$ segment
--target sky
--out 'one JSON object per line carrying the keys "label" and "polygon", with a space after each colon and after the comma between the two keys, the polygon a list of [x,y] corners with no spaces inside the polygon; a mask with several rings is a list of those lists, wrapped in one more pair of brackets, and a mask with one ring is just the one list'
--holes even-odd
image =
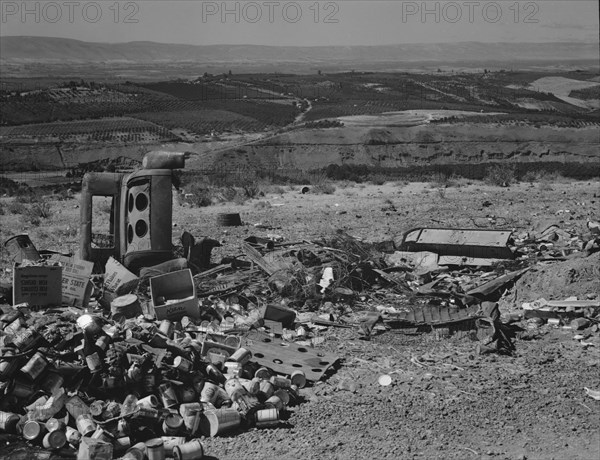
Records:
{"label": "sky", "polygon": [[148,0],[127,1],[43,0],[1,0],[0,36],[13,35],[51,36],[98,42],[151,41],[200,45],[223,44],[244,44],[302,46],[341,45],[372,45],[414,43],[435,43],[468,41],[493,42],[599,42],[599,0],[551,0],[519,1],[515,0],[477,1],[473,0],[457,1],[346,0],[326,1],[307,0],[291,1],[260,0],[256,1]]}

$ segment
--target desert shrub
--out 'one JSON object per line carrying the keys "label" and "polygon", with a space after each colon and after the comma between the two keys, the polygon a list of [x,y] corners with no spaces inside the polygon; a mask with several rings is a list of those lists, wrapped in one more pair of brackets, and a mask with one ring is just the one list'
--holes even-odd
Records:
{"label": "desert shrub", "polygon": [[257,181],[253,181],[242,186],[243,193],[244,193],[246,197],[252,199],[257,197],[261,195],[262,191],[260,186]]}
{"label": "desert shrub", "polygon": [[485,182],[491,185],[502,186],[508,186],[516,182],[516,168],[514,164],[509,164],[506,163],[502,164],[498,164],[488,167],[486,171]]}
{"label": "desert shrub", "polygon": [[30,206],[26,208],[26,209],[22,215],[22,218],[24,222],[33,226],[40,226],[43,220],[47,219],[52,215],[50,203],[46,201],[42,200],[41,201]]}
{"label": "desert shrub", "polygon": [[202,184],[198,183],[192,183],[187,186],[187,192],[184,196],[184,201],[195,207],[203,207],[210,206],[212,202],[213,195],[210,188]]}
{"label": "desert shrub", "polygon": [[0,203],[0,215],[5,215],[5,208],[4,204]]}
{"label": "desert shrub", "polygon": [[15,199],[14,199],[7,205],[7,209],[10,214],[18,215],[23,213],[25,210],[25,208],[22,203],[20,203]]}
{"label": "desert shrub", "polygon": [[0,194],[4,195],[5,194],[9,196],[17,196],[25,194],[32,194],[32,189],[28,185],[20,183],[4,177],[0,177]]}
{"label": "desert shrub", "polygon": [[285,194],[285,190],[283,187],[279,186],[271,186],[269,189],[270,193],[281,195]]}
{"label": "desert shrub", "polygon": [[336,190],[336,188],[332,183],[328,182],[324,183],[321,183],[313,186],[311,190],[312,193],[319,194],[334,194]]}
{"label": "desert shrub", "polygon": [[374,185],[383,185],[387,182],[388,178],[388,177],[382,174],[380,174],[374,173],[369,176],[369,181]]}

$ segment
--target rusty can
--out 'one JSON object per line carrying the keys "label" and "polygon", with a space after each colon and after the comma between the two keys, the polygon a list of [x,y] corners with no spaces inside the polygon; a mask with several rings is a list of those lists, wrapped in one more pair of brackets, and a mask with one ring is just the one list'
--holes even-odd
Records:
{"label": "rusty can", "polygon": [[92,418],[90,414],[82,414],[77,417],[76,421],[76,425],[79,432],[84,436],[91,436],[95,432],[96,428],[96,424]]}
{"label": "rusty can", "polygon": [[0,431],[11,433],[16,433],[16,428],[19,421],[21,417],[17,414],[9,412],[0,411]]}
{"label": "rusty can", "polygon": [[176,392],[172,384],[170,383],[164,383],[159,386],[159,391],[161,395],[162,400],[164,408],[169,408],[178,405],[178,400]]}
{"label": "rusty can", "polygon": [[242,366],[249,362],[252,358],[252,354],[248,349],[241,347],[232,354],[229,358],[230,361],[234,361],[240,363]]}
{"label": "rusty can", "polygon": [[169,436],[174,436],[178,434],[182,430],[184,426],[184,421],[182,415],[172,413],[167,415],[164,420],[162,425],[163,433]]}
{"label": "rusty can", "polygon": [[45,428],[39,421],[29,420],[24,424],[22,433],[24,438],[29,441],[33,441],[40,440],[43,436]]}
{"label": "rusty can", "polygon": [[156,375],[153,373],[147,373],[142,376],[142,387],[145,393],[152,393],[155,391],[156,385]]}
{"label": "rusty can", "polygon": [[184,386],[179,390],[180,400],[183,403],[187,403],[195,401],[197,397],[197,394],[193,387],[189,386]]}
{"label": "rusty can", "polygon": [[295,385],[299,388],[304,388],[306,384],[306,377],[304,372],[300,370],[298,370],[293,372],[290,378],[291,384]]}
{"label": "rusty can", "polygon": [[26,323],[23,317],[20,317],[15,319],[6,325],[3,330],[6,335],[10,335],[11,336],[17,333]]}
{"label": "rusty can", "polygon": [[131,448],[131,439],[128,437],[121,437],[117,438],[112,441],[113,447],[113,449],[116,454],[120,454],[126,451],[130,448]]}
{"label": "rusty can", "polygon": [[151,408],[139,407],[139,408],[135,413],[135,418],[138,419],[146,419],[154,421],[156,421],[160,419],[160,412],[156,409]]}
{"label": "rusty can", "polygon": [[290,396],[287,390],[283,389],[279,389],[274,392],[274,396],[277,396],[282,402],[284,406],[288,405],[290,400]]}
{"label": "rusty can", "polygon": [[214,364],[208,364],[206,367],[206,372],[209,377],[210,378],[214,381],[220,384],[223,384],[226,380],[225,376],[222,373]]}
{"label": "rusty can", "polygon": [[84,357],[86,358],[85,359],[87,366],[91,373],[95,373],[101,371],[103,366],[101,357],[100,356],[98,352],[94,352]]}
{"label": "rusty can", "polygon": [[66,438],[68,443],[74,446],[78,446],[81,440],[82,435],[79,431],[69,426],[67,426],[65,432]]}
{"label": "rusty can", "polygon": [[104,352],[106,352],[110,346],[111,340],[107,335],[102,335],[96,340],[95,345],[97,347]]}
{"label": "rusty can", "polygon": [[63,431],[57,430],[46,433],[44,437],[42,443],[44,448],[54,450],[60,449],[66,445],[67,441],[66,435]]}
{"label": "rusty can", "polygon": [[39,384],[41,390],[50,395],[54,393],[62,387],[64,383],[64,378],[57,372],[50,371],[46,373],[43,380]]}
{"label": "rusty can", "polygon": [[48,419],[45,424],[46,429],[48,432],[57,431],[65,431],[66,427],[66,423],[62,420],[58,420],[57,418],[51,417],[53,418]]}
{"label": "rusty can", "polygon": [[149,395],[139,400],[138,401],[137,403],[139,407],[153,409],[157,408],[159,404],[158,398],[153,395]]}
{"label": "rusty can", "polygon": [[[139,443],[127,450],[126,454],[120,459],[123,460],[143,460],[146,458],[145,451],[145,443]],[[139,444],[143,444],[144,446],[144,450],[141,450],[141,449],[137,447]]]}
{"label": "rusty can", "polygon": [[146,455],[149,460],[165,460],[164,441],[160,438],[154,438],[145,442],[146,448]]}
{"label": "rusty can", "polygon": [[275,426],[279,424],[279,411],[274,408],[269,408],[267,409],[262,409],[257,411],[254,415],[254,420],[257,427],[262,427]]}
{"label": "rusty can", "polygon": [[218,393],[219,387],[213,383],[206,382],[203,387],[200,398],[200,402],[209,402],[213,404],[217,401],[218,397]]}
{"label": "rusty can", "polygon": [[115,401],[109,401],[106,405],[101,415],[104,420],[109,420],[113,418],[118,417],[120,414],[121,408],[121,404]]}
{"label": "rusty can", "polygon": [[258,378],[262,380],[268,380],[271,376],[271,372],[265,367],[261,367],[255,372],[254,377]]}
{"label": "rusty can", "polygon": [[251,380],[247,380],[242,383],[244,387],[251,395],[255,395],[259,392],[260,388],[260,384],[261,380],[255,377]]}
{"label": "rusty can", "polygon": [[265,396],[265,400],[272,396],[275,390],[274,386],[271,382],[266,380],[262,380],[260,383],[259,388],[259,393],[261,393]]}
{"label": "rusty can", "polygon": [[173,456],[175,460],[201,460],[204,456],[204,452],[203,447],[199,439],[195,439],[183,444],[177,445],[173,447]]}
{"label": "rusty can", "polygon": [[89,407],[91,415],[96,418],[100,417],[105,408],[105,404],[104,401],[100,400],[95,400],[97,401],[92,402]]}
{"label": "rusty can", "polygon": [[180,356],[176,356],[173,362],[174,367],[181,372],[182,372],[186,373],[191,371],[193,366],[192,362]]}
{"label": "rusty can", "polygon": [[292,384],[291,380],[285,377],[279,376],[272,376],[270,380],[273,385],[278,388],[289,388]]}
{"label": "rusty can", "polygon": [[277,396],[273,395],[265,401],[265,406],[268,408],[274,408],[278,410],[282,410],[284,406],[283,401]]}
{"label": "rusty can", "polygon": [[158,331],[170,339],[173,337],[174,327],[173,323],[170,320],[166,319],[160,323]]}
{"label": "rusty can", "polygon": [[37,379],[46,369],[49,364],[45,357],[39,352],[36,352],[29,360],[21,369],[21,373],[26,376],[29,380],[33,381]]}

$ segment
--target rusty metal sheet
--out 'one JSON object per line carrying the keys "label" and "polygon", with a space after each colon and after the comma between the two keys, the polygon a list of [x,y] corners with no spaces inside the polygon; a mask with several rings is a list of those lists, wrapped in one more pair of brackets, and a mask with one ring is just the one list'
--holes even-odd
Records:
{"label": "rusty metal sheet", "polygon": [[267,367],[280,374],[289,375],[298,370],[302,370],[308,380],[317,381],[324,375],[328,368],[338,361],[339,357],[323,350],[300,346],[294,343],[290,343],[271,337],[266,334],[258,332],[252,332],[244,339],[245,345],[253,354],[252,360],[263,366]]}
{"label": "rusty metal sheet", "polygon": [[510,230],[453,229],[438,228],[417,228],[408,231],[404,234],[400,250],[415,252],[420,251],[430,251],[442,256],[454,256],[470,258],[486,258],[511,259],[515,256],[508,246],[508,242],[512,234]]}

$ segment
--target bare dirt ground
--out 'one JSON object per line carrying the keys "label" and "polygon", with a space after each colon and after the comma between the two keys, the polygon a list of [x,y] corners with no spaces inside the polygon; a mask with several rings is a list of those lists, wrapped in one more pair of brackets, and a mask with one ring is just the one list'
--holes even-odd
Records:
{"label": "bare dirt ground", "polygon": [[[517,340],[515,356],[477,355],[476,343],[467,336],[437,337],[433,334],[409,335],[396,330],[382,331],[366,341],[353,329],[330,328],[323,332],[323,348],[340,356],[340,363],[328,377],[301,392],[303,403],[291,409],[285,425],[274,429],[253,429],[202,440],[207,458],[230,459],[551,459],[594,460],[600,458],[600,402],[586,396],[584,387],[600,390],[600,335],[596,331],[584,340],[575,340],[573,330],[544,325],[530,332],[530,340]],[[286,241],[309,240],[329,235],[339,228],[370,243],[392,239],[399,243],[403,232],[417,226],[512,229],[517,233],[530,230],[543,222],[554,222],[562,229],[583,235],[587,220],[599,220],[600,183],[596,181],[519,184],[504,188],[462,181],[459,187],[440,188],[426,183],[387,183],[383,185],[337,184],[334,194],[301,194],[299,187],[284,187],[241,205],[225,204],[195,209],[175,203],[173,229],[174,239],[186,230],[198,237],[207,236],[223,241],[223,247],[213,251],[213,262],[218,262],[223,255],[240,253],[240,242],[247,236],[279,235]],[[35,229],[23,222],[21,215],[4,211],[0,233],[1,240],[26,230],[38,248],[77,252],[78,201],[71,199],[64,201],[50,201],[52,216]],[[588,268],[575,282],[558,281],[550,289],[543,286],[544,269],[536,271],[518,287],[535,289],[535,296],[544,294],[548,301],[572,295],[600,294],[597,254],[584,259],[552,263],[552,271]],[[218,213],[239,212],[244,223],[241,227],[219,227],[216,223]],[[0,446],[0,459],[31,459],[31,452]],[[512,291],[507,293],[501,314],[521,309]],[[391,386],[380,386],[377,378],[385,373],[393,377]],[[9,267],[4,253],[1,264],[6,273]],[[4,197],[0,201],[6,208],[13,199]],[[522,292],[517,300],[526,300]]]}

